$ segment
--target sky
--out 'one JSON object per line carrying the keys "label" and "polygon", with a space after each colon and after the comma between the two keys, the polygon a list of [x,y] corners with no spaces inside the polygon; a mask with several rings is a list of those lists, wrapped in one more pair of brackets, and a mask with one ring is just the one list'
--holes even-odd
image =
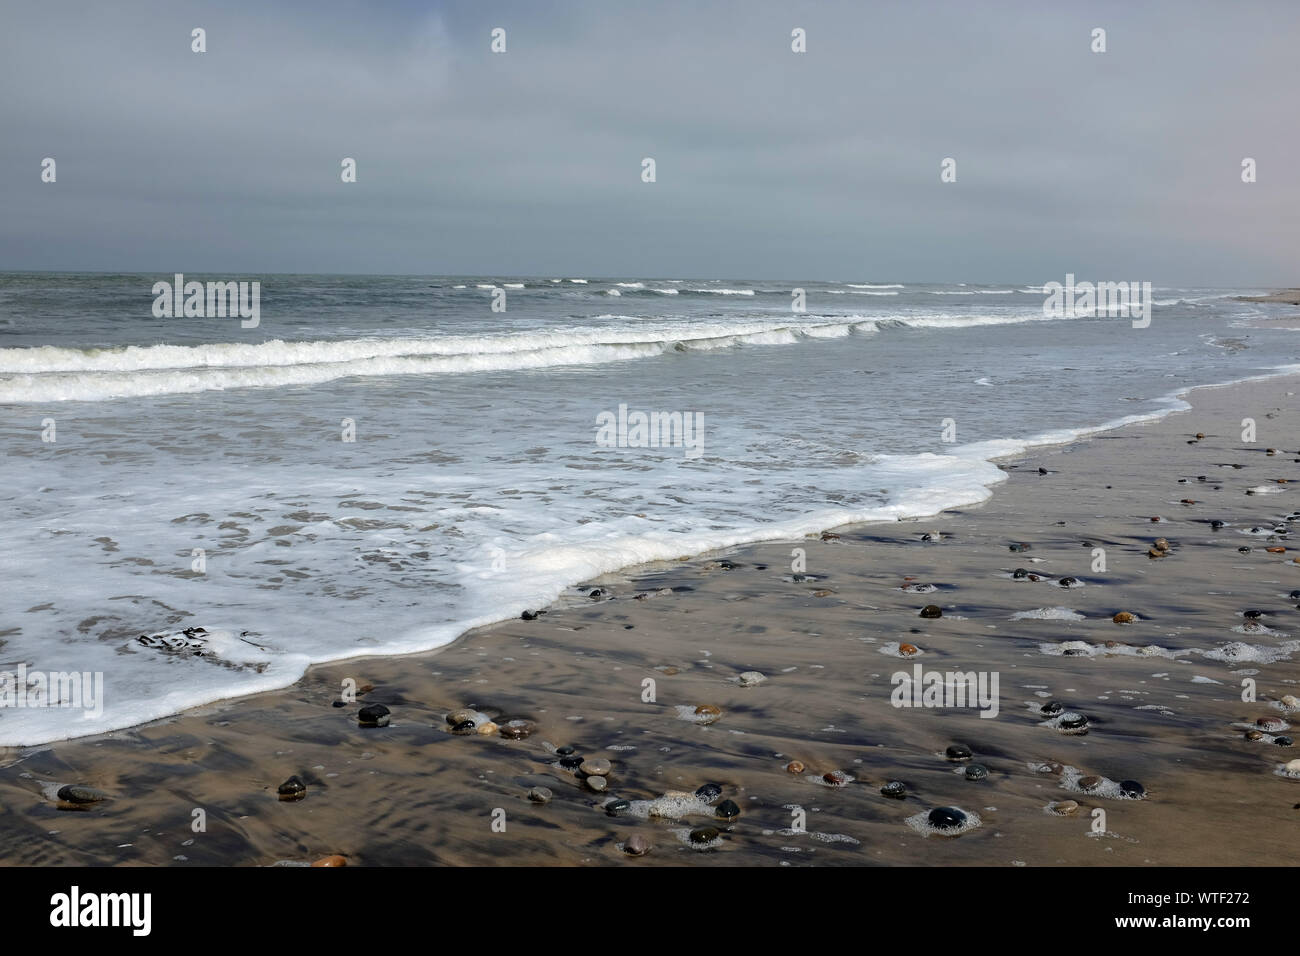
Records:
{"label": "sky", "polygon": [[[571,0],[511,2],[26,2],[0,1],[0,270],[517,275],[986,282],[1082,279],[1244,287],[1300,285],[1300,128],[1293,109],[1300,82],[1300,4],[1284,2],[833,2]],[[357,182],[341,182],[343,158],[356,159]],[[1257,182],[1242,183],[1242,159],[1255,159]],[[206,53],[191,51],[193,28],[206,30]],[[56,182],[41,182],[44,158],[56,160]],[[956,182],[941,182],[943,159],[955,159]],[[791,51],[793,29],[806,31],[806,53]],[[491,51],[493,29],[505,30],[505,53]],[[1105,29],[1106,52],[1092,52],[1094,28]],[[655,182],[641,181],[644,158],[655,159]]]}

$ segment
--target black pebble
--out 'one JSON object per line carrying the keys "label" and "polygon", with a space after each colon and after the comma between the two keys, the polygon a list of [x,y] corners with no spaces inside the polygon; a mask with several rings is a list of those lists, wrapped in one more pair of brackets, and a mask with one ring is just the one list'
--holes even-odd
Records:
{"label": "black pebble", "polygon": [[964,773],[966,779],[971,780],[976,780],[983,779],[988,776],[988,770],[984,766],[977,764],[971,764],[966,767]]}
{"label": "black pebble", "polygon": [[299,777],[295,775],[289,778],[278,787],[278,793],[281,798],[288,799],[300,799],[305,795],[306,787]]}
{"label": "black pebble", "polygon": [[583,763],[584,758],[579,755],[567,755],[560,758],[559,764],[566,769],[575,769]]}
{"label": "black pebble", "polygon": [[1077,579],[1073,577],[1067,576],[1060,579],[1058,583],[1063,587],[1067,588],[1077,583]]}
{"label": "black pebble", "polygon": [[333,708],[342,708],[346,706],[348,702],[340,700],[337,700],[332,703]]}
{"label": "black pebble", "polygon": [[722,795],[722,787],[716,784],[709,783],[701,786],[695,792],[695,796],[704,801],[710,803]]}
{"label": "black pebble", "polygon": [[560,756],[567,756],[576,753],[576,748],[569,745],[565,745],[557,748],[556,753]]}
{"label": "black pebble", "polygon": [[535,620],[538,616],[537,612],[526,610],[521,615],[521,619],[527,621]]}
{"label": "black pebble", "polygon": [[1028,573],[1026,569],[1018,568],[1013,571],[1012,576],[1017,579],[1023,579],[1027,577]]}
{"label": "black pebble", "polygon": [[371,704],[361,709],[358,714],[358,720],[361,725],[379,727],[387,726],[390,720],[390,710],[383,704]]}
{"label": "black pebble", "polygon": [[1284,735],[1274,737],[1274,743],[1280,746],[1288,747],[1292,746],[1294,742],[1292,738]]}
{"label": "black pebble", "polygon": [[473,720],[466,720],[453,725],[451,729],[453,732],[462,733],[474,730],[476,725]]}
{"label": "black pebble", "polygon": [[625,799],[617,799],[605,805],[605,809],[608,815],[613,816],[617,816],[630,809],[630,802]]}
{"label": "black pebble", "polygon": [[969,747],[959,744],[949,745],[946,751],[947,759],[955,761],[969,759],[972,757],[972,752]]}
{"label": "black pebble", "polygon": [[689,838],[691,842],[699,844],[707,844],[717,839],[721,833],[715,828],[706,826],[702,826],[691,830],[689,834]]}
{"label": "black pebble", "polygon": [[1139,798],[1144,796],[1146,792],[1142,784],[1134,780],[1123,780],[1120,784],[1123,794],[1129,797],[1135,797]]}
{"label": "black pebble", "polygon": [[881,787],[881,792],[884,796],[895,799],[905,799],[907,794],[905,785],[897,781],[892,781]]}
{"label": "black pebble", "polygon": [[1088,722],[1088,718],[1082,714],[1074,714],[1061,720],[1059,726],[1065,729],[1078,729],[1087,726]]}
{"label": "black pebble", "polygon": [[724,800],[716,808],[716,815],[722,819],[731,820],[739,816],[740,812],[739,806],[733,800]]}
{"label": "black pebble", "polygon": [[1060,714],[1063,710],[1063,705],[1057,701],[1049,701],[1040,707],[1040,712],[1045,716],[1052,717]]}
{"label": "black pebble", "polygon": [[951,807],[940,807],[931,810],[928,816],[928,823],[937,829],[951,829],[961,826],[966,820],[966,816],[961,810]]}

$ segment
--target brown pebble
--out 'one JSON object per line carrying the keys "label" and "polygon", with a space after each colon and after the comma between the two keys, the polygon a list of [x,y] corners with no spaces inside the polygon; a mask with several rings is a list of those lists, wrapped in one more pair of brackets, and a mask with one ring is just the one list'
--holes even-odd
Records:
{"label": "brown pebble", "polygon": [[1245,737],[1247,740],[1256,741],[1262,739],[1264,735],[1261,731],[1252,729],[1245,732]]}
{"label": "brown pebble", "polygon": [[1103,782],[1101,777],[1092,775],[1080,777],[1077,783],[1082,790],[1092,790],[1100,786]]}
{"label": "brown pebble", "polygon": [[799,761],[795,760],[788,763],[785,768],[786,772],[793,774],[802,774],[805,770],[805,765]]}
{"label": "brown pebble", "polygon": [[1153,543],[1154,548],[1159,551],[1170,551],[1170,545],[1166,538],[1161,537],[1156,539]]}
{"label": "brown pebble", "polygon": [[1149,520],[1153,523],[1159,523],[1162,519],[1157,516],[1152,516]]}
{"label": "brown pebble", "polygon": [[832,595],[835,593],[829,589],[820,589],[813,592],[813,596],[818,597],[827,597]]}
{"label": "brown pebble", "polygon": [[650,846],[644,837],[638,834],[634,834],[627,839],[623,846],[624,852],[631,856],[642,856],[649,852]]}
{"label": "brown pebble", "polygon": [[836,770],[825,773],[822,777],[823,781],[832,786],[844,786],[847,782],[847,775],[841,771]]}
{"label": "brown pebble", "polygon": [[347,866],[346,859],[342,856],[336,854],[323,858],[312,863],[311,867],[343,867]]}
{"label": "brown pebble", "polygon": [[912,644],[908,643],[900,643],[898,649],[898,653],[902,656],[908,657],[913,656],[919,653],[919,648]]}
{"label": "brown pebble", "polygon": [[701,704],[696,707],[694,713],[701,716],[706,715],[721,715],[721,709],[715,705],[709,704]]}
{"label": "brown pebble", "polygon": [[1125,624],[1130,623],[1136,620],[1136,615],[1130,612],[1122,611],[1117,613],[1113,616],[1112,621],[1117,624]]}
{"label": "brown pebble", "polygon": [[1194,499],[1181,499],[1181,503],[1187,505],[1193,505],[1197,503]]}
{"label": "brown pebble", "polygon": [[1072,814],[1078,809],[1079,805],[1075,800],[1065,800],[1063,801],[1055,802],[1050,806],[1054,813],[1063,815]]}
{"label": "brown pebble", "polygon": [[1148,557],[1154,559],[1166,557],[1166,552],[1155,548],[1150,548],[1147,553]]}
{"label": "brown pebble", "polygon": [[1205,433],[1199,432],[1194,436],[1199,440],[1203,439],[1206,437]]}

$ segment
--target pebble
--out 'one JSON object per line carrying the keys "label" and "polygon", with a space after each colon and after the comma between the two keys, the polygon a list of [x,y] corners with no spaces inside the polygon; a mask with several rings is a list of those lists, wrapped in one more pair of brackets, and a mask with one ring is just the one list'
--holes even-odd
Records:
{"label": "pebble", "polygon": [[1062,815],[1066,815],[1074,813],[1078,809],[1079,805],[1075,800],[1065,800],[1063,801],[1055,802],[1049,805],[1049,809],[1053,812]]}
{"label": "pebble", "polygon": [[1274,738],[1274,743],[1279,746],[1289,747],[1293,745],[1294,741],[1290,736],[1280,735]]}
{"label": "pebble", "polygon": [[710,803],[722,795],[722,788],[720,785],[709,783],[711,784],[704,784],[695,791],[695,796],[706,803]]}
{"label": "pebble", "polygon": [[1224,527],[1224,522],[1218,519],[1210,520],[1210,526],[1212,530],[1218,530]]}
{"label": "pebble", "polygon": [[1245,732],[1245,739],[1252,741],[1256,741],[1260,740],[1265,736],[1263,732],[1259,730],[1252,729]]}
{"label": "pebble", "polygon": [[734,819],[740,815],[740,807],[733,801],[728,799],[721,802],[717,807],[715,812],[718,817],[729,821]]}
{"label": "pebble", "polygon": [[1249,553],[1251,549],[1247,546],[1242,546],[1237,549],[1239,553]]}
{"label": "pebble", "polygon": [[474,723],[474,712],[466,710],[452,712],[447,714],[445,719],[448,725],[454,727],[465,722]]}
{"label": "pebble", "polygon": [[948,760],[955,761],[970,759],[972,756],[972,752],[969,747],[959,744],[949,745],[946,751],[946,756]]}
{"label": "pebble", "polygon": [[524,610],[521,615],[521,619],[525,621],[531,621],[537,619],[538,613],[531,610]]}
{"label": "pebble", "polygon": [[383,727],[389,724],[391,717],[391,711],[383,704],[370,704],[360,710],[358,714],[359,725],[367,727]]}
{"label": "pebble", "polygon": [[715,705],[709,704],[701,704],[696,707],[694,713],[699,716],[710,715],[716,716],[721,714],[721,709]]}
{"label": "pebble", "polygon": [[634,834],[625,841],[623,847],[625,853],[631,856],[638,857],[643,856],[650,851],[649,845],[645,838],[639,834]]}
{"label": "pebble", "polygon": [[829,785],[837,787],[846,785],[848,781],[847,775],[843,771],[835,770],[823,774],[822,780]]}
{"label": "pebble", "polygon": [[608,782],[604,776],[596,775],[591,775],[584,778],[584,783],[592,790],[596,792],[603,792],[607,790]]}
{"label": "pebble", "polygon": [[1018,553],[1030,550],[1030,545],[1022,543],[1014,543],[1009,546],[1009,551]]}
{"label": "pebble", "polygon": [[1078,787],[1083,790],[1088,791],[1094,790],[1102,784],[1103,780],[1100,776],[1090,775],[1079,778],[1077,782]]}
{"label": "pebble", "polygon": [[899,644],[898,650],[899,656],[909,657],[914,656],[919,653],[919,648],[915,645],[905,642]]}
{"label": "pebble", "polygon": [[1152,548],[1147,551],[1148,557],[1152,559],[1158,559],[1166,556],[1166,552]]}
{"label": "pebble", "polygon": [[535,726],[532,722],[521,719],[513,719],[500,726],[500,735],[508,739],[524,739],[530,736],[536,730]]}
{"label": "pebble", "polygon": [[[60,787],[56,794],[59,800],[77,804],[89,804],[99,802],[107,798],[107,794],[95,789],[79,785],[70,784]],[[290,779],[297,781],[296,777]]]}
{"label": "pebble", "polygon": [[767,679],[765,675],[757,671],[749,671],[739,674],[738,681],[741,686],[753,686],[761,683]]}
{"label": "pebble", "polygon": [[906,787],[902,782],[896,781],[890,781],[881,788],[881,794],[892,799],[904,799],[906,796]]}
{"label": "pebble", "polygon": [[689,839],[692,843],[701,844],[707,844],[712,842],[720,837],[720,833],[716,828],[708,826],[701,826],[691,830],[689,834]]}
{"label": "pebble", "polygon": [[942,611],[937,605],[926,605],[920,612],[919,616],[923,618],[930,618],[928,619],[939,618],[942,616]]}
{"label": "pebble", "polygon": [[473,732],[477,727],[471,719],[452,725],[451,730],[456,733],[464,733]]}
{"label": "pebble", "polygon": [[587,758],[581,762],[579,768],[582,773],[592,776],[607,776],[613,767],[609,760],[598,758]]}
{"label": "pebble", "polygon": [[1281,698],[1280,702],[1286,707],[1291,708],[1300,707],[1300,699],[1293,695],[1286,695]]}
{"label": "pebble", "polygon": [[1288,773],[1296,774],[1300,774],[1300,759],[1293,759],[1286,764],[1285,768]]}
{"label": "pebble", "polygon": [[1059,578],[1058,584],[1064,588],[1068,588],[1078,583],[1076,578],[1069,576]]}
{"label": "pebble", "polygon": [[305,785],[298,776],[294,775],[289,778],[279,786],[277,792],[281,800],[287,801],[298,800],[305,797],[306,789]]}
{"label": "pebble", "polygon": [[928,821],[931,826],[941,830],[957,828],[964,824],[967,820],[965,813],[955,807],[940,807],[931,810],[928,816]]}
{"label": "pebble", "polygon": [[976,764],[972,764],[965,767],[964,775],[967,780],[977,780],[986,778],[988,775],[988,770],[982,765]]}
{"label": "pebble", "polygon": [[1156,539],[1153,543],[1154,548],[1159,551],[1170,551],[1170,545],[1166,538],[1161,537]]}
{"label": "pebble", "polygon": [[560,766],[566,769],[575,770],[584,762],[584,758],[578,755],[567,755],[560,758],[558,762]]}
{"label": "pebble", "polygon": [[1279,718],[1273,717],[1261,717],[1256,720],[1256,725],[1259,729],[1267,732],[1276,731],[1284,729],[1285,722]]}
{"label": "pebble", "polygon": [[1063,705],[1057,701],[1048,701],[1041,706],[1040,713],[1048,717],[1053,717],[1059,715],[1063,710]]}
{"label": "pebble", "polygon": [[1258,610],[1251,609],[1243,611],[1243,618],[1255,620],[1261,618],[1264,613]]}
{"label": "pebble", "polygon": [[1070,730],[1075,730],[1083,728],[1088,725],[1088,719],[1085,715],[1075,712],[1066,712],[1059,716],[1058,725],[1061,729]]}
{"label": "pebble", "polygon": [[623,799],[617,799],[605,804],[604,808],[608,815],[613,816],[618,816],[629,810],[631,805],[629,800]]}
{"label": "pebble", "polygon": [[532,787],[527,794],[528,800],[534,803],[545,805],[551,801],[553,797],[552,791],[548,787]]}
{"label": "pebble", "polygon": [[1136,615],[1130,612],[1122,611],[1117,613],[1113,616],[1112,621],[1117,624],[1124,624],[1131,623],[1136,620]]}
{"label": "pebble", "polygon": [[347,863],[346,859],[340,855],[332,855],[313,862],[310,867],[346,867]]}
{"label": "pebble", "polygon": [[786,772],[793,774],[802,774],[805,770],[805,765],[801,762],[796,760],[788,763],[785,768]]}
{"label": "pebble", "polygon": [[489,735],[497,733],[500,729],[498,725],[492,721],[488,721],[475,728],[478,734],[483,735]]}
{"label": "pebble", "polygon": [[576,748],[570,745],[565,745],[557,748],[556,751],[557,755],[562,756],[567,756],[576,753]]}
{"label": "pebble", "polygon": [[1145,796],[1146,791],[1142,784],[1135,780],[1130,779],[1121,781],[1120,786],[1121,790],[1125,796],[1132,798],[1140,798]]}
{"label": "pebble", "polygon": [[1012,577],[1016,579],[1024,579],[1028,577],[1028,571],[1023,568],[1016,568],[1012,573]]}

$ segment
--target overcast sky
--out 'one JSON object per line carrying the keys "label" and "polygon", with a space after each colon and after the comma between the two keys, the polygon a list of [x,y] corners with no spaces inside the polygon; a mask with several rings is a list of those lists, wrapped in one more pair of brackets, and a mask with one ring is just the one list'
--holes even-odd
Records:
{"label": "overcast sky", "polygon": [[[0,269],[631,276],[994,282],[1082,278],[1251,287],[1300,283],[1299,3],[790,2],[417,2],[24,3],[0,1]],[[1242,158],[1257,159],[1258,183],[1241,183]],[[357,159],[358,182],[340,182],[342,158]],[[1090,52],[1092,28],[1106,28],[1107,53]],[[207,30],[207,53],[191,53],[192,28]],[[57,160],[57,183],[41,183],[41,160]],[[944,157],[957,160],[957,182],[939,181]],[[492,28],[506,29],[506,53],[490,52]],[[657,183],[641,182],[642,158],[656,159]],[[807,53],[791,52],[793,28],[807,30]]]}

